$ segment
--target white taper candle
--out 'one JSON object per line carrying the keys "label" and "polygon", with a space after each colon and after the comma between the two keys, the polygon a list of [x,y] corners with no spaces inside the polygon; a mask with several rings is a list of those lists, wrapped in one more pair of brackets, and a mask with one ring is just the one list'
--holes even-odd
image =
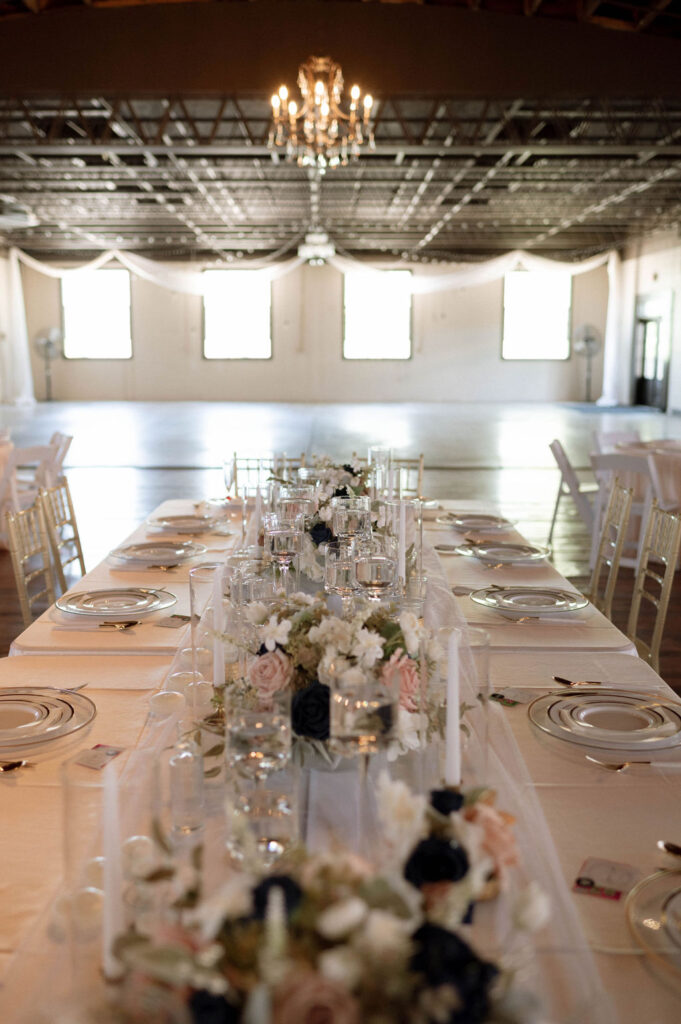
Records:
{"label": "white taper candle", "polygon": [[118,782],[115,766],[111,762],[103,771],[102,818],[103,852],[104,856],[103,875],[102,952],[102,969],[105,977],[112,980],[120,977],[122,973],[122,966],[112,952],[112,946],[116,937],[122,933],[124,925],[122,894],[123,883],[121,853],[121,836]]}

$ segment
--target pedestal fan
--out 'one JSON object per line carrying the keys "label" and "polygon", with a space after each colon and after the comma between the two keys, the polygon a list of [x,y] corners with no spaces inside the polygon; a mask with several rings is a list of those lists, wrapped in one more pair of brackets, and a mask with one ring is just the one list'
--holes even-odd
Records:
{"label": "pedestal fan", "polygon": [[601,350],[602,342],[600,331],[592,325],[584,324],[576,331],[573,341],[573,349],[575,353],[585,358],[586,362],[585,401],[591,403],[592,362],[594,358]]}
{"label": "pedestal fan", "polygon": [[39,335],[34,342],[36,350],[44,361],[45,383],[45,397],[47,401],[52,401],[52,391],[51,362],[61,354],[62,350],[62,333],[60,328],[55,327],[49,329],[46,333]]}

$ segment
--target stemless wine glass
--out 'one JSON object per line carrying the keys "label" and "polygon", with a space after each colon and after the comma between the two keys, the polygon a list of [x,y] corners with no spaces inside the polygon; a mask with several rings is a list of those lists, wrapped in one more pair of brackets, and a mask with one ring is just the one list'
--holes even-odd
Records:
{"label": "stemless wine glass", "polygon": [[358,553],[354,559],[356,589],[363,593],[372,601],[378,603],[382,598],[393,595],[396,582],[397,563],[395,559],[384,555],[372,553]]}
{"label": "stemless wine glass", "polygon": [[352,497],[337,496],[331,499],[332,521],[332,529],[335,536],[338,540],[348,542],[359,536],[369,536],[371,532],[371,517],[370,500],[368,496]]}
{"label": "stemless wine glass", "polygon": [[352,669],[331,678],[330,721],[330,742],[334,750],[344,756],[369,755],[386,747],[392,738],[397,716],[397,689],[382,678],[367,674],[358,669]]}
{"label": "stemless wine glass", "polygon": [[302,544],[304,521],[303,517],[289,518],[283,516],[278,513],[271,513],[263,517],[266,545],[273,560],[281,572],[283,588],[286,594],[289,589],[289,574],[291,565],[302,550]]}
{"label": "stemless wine glass", "polygon": [[353,596],[355,592],[354,559],[353,548],[341,541],[328,541],[325,547],[324,587],[327,593],[339,595],[341,601],[342,617],[347,618],[351,609]]}

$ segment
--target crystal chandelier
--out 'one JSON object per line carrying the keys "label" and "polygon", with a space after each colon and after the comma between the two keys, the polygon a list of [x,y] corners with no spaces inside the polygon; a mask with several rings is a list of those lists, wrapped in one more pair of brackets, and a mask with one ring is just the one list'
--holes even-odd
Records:
{"label": "crystal chandelier", "polygon": [[327,167],[345,166],[350,159],[356,159],[362,146],[366,144],[373,150],[374,142],[370,122],[373,100],[371,94],[366,94],[360,104],[360,88],[356,84],[351,88],[349,109],[346,113],[340,106],[343,87],[341,66],[328,57],[311,57],[299,67],[298,84],[302,97],[301,106],[289,98],[288,88],[284,84],[272,97],[273,125],[267,145],[274,152],[284,148],[287,160],[295,160],[299,166],[313,167],[323,172]]}

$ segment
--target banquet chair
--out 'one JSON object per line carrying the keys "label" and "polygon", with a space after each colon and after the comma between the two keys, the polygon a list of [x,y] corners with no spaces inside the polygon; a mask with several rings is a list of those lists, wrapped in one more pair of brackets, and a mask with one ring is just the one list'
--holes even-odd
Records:
{"label": "banquet chair", "polygon": [[558,439],[554,439],[549,446],[560,471],[561,477],[554,507],[547,543],[551,544],[560,503],[562,498],[566,496],[571,497],[580,516],[591,534],[593,530],[594,520],[594,512],[590,496],[598,493],[598,484],[594,482],[581,482],[568,457],[562,444]]}
{"label": "banquet chair", "polygon": [[[659,653],[681,541],[681,520],[679,516],[658,507],[657,503],[653,500],[647,520],[639,567],[635,578],[632,602],[626,633],[635,645],[639,656],[649,663],[655,671],[659,673]],[[640,624],[640,617],[642,601],[652,605],[655,610],[654,622],[650,630]],[[648,640],[642,635],[645,630]]]}
{"label": "banquet chair", "polygon": [[632,486],[633,496],[628,533],[620,560],[622,566],[638,569],[646,521],[654,498],[662,506],[661,488],[654,455],[635,455],[620,453],[594,453],[591,457],[592,468],[599,487],[594,504],[594,520],[590,561],[590,567],[594,566],[604,514],[616,477],[625,486]]}
{"label": "banquet chair", "polygon": [[[55,481],[52,468],[57,450],[49,443],[48,445],[38,445],[22,448],[16,448],[12,454],[13,458],[16,486],[19,491],[24,491],[31,496],[28,505],[37,497],[40,487],[52,486]],[[26,503],[20,507],[27,507]]]}
{"label": "banquet chair", "polygon": [[[70,490],[67,479],[63,477],[63,482],[54,487],[40,490],[39,500],[42,506],[47,534],[52,555],[56,580],[62,594],[68,587],[65,571],[78,562],[81,576],[85,574],[85,564]],[[69,570],[69,576],[74,575]]]}
{"label": "banquet chair", "polygon": [[635,430],[611,431],[598,431],[596,430],[592,432],[592,440],[595,453],[604,453],[615,449],[618,445],[633,444],[637,443],[641,440],[639,431]]}
{"label": "banquet chair", "polygon": [[48,470],[49,477],[43,486],[47,487],[56,486],[63,478],[63,465],[67,454],[73,440],[73,436],[64,434],[60,432],[54,432],[50,440],[49,445],[53,452],[53,457]]}
{"label": "banquet chair", "polygon": [[[616,479],[610,494],[608,505],[606,509],[594,566],[587,595],[590,601],[605,615],[612,620],[612,605],[619,569],[621,555],[626,536],[633,496],[633,488],[623,488]],[[603,591],[601,593],[601,583],[605,570],[607,570]]]}
{"label": "banquet chair", "polygon": [[8,542],[24,625],[26,628],[32,623],[34,613],[39,614],[55,601],[56,597],[43,510],[39,501],[26,509],[6,514]]}
{"label": "banquet chair", "polygon": [[259,487],[266,489],[268,478],[273,475],[288,481],[294,482],[297,469],[305,466],[305,452],[297,458],[292,458],[283,453],[276,453],[271,456],[262,457],[258,456],[240,456],[235,451],[231,463],[231,484],[226,480],[228,491],[234,490],[234,497],[238,497],[241,489],[251,489]]}

